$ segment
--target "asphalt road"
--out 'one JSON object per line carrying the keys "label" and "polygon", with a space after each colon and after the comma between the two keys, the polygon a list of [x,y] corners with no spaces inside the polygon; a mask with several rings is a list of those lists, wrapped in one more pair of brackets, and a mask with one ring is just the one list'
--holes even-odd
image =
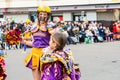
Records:
{"label": "asphalt road", "polygon": [[[80,71],[81,69],[82,76],[80,80],[120,80],[120,41],[115,41],[117,42],[106,42],[102,43],[84,44],[70,45],[66,47],[72,49],[73,55],[76,63],[79,63]],[[27,53],[22,53],[23,50],[22,49],[18,50],[7,50],[8,56],[5,60],[6,60],[6,68],[7,76],[8,74],[7,80],[33,80],[32,74],[30,69],[26,68],[24,64],[24,59],[29,53],[31,49],[27,49]]]}

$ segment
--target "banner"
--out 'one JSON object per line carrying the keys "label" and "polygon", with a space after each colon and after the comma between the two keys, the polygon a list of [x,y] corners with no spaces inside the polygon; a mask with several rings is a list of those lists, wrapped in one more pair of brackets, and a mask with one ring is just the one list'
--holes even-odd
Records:
{"label": "banner", "polygon": [[112,2],[119,2],[120,0],[112,0]]}

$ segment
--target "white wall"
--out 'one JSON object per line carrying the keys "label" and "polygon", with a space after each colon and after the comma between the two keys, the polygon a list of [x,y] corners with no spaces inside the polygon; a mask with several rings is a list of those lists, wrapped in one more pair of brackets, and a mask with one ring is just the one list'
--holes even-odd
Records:
{"label": "white wall", "polygon": [[70,5],[78,5],[93,4],[97,4],[112,3],[120,3],[120,0],[11,0],[7,5],[5,0],[2,1],[0,1],[0,8],[8,7],[8,5],[11,7],[35,7],[41,5],[57,6]]}
{"label": "white wall", "polygon": [[87,19],[91,21],[97,20],[97,15],[96,11],[87,11]]}
{"label": "white wall", "polygon": [[72,18],[72,13],[70,12],[64,12],[63,15],[63,21],[72,21],[73,17]]}
{"label": "white wall", "polygon": [[25,22],[28,18],[29,17],[28,14],[5,14],[4,16],[8,17],[9,18],[14,18],[15,20],[15,22],[19,22],[24,21]]}

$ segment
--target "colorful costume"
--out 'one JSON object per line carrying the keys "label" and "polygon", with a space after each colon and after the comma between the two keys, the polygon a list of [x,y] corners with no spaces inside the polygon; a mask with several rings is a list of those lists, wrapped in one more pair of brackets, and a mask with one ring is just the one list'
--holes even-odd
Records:
{"label": "colorful costume", "polygon": [[[39,27],[37,27],[33,30],[31,31],[33,34],[33,38],[34,40],[32,44],[33,47],[31,53],[26,57],[25,61],[25,65],[30,68],[34,69],[39,68],[40,62],[39,58],[40,60],[40,58],[43,54],[42,49],[48,46],[49,44],[50,36],[51,34],[47,31],[43,31],[39,29],[38,29],[37,29]],[[35,30],[36,32],[36,29],[38,30],[37,31],[38,32],[33,33]]]}
{"label": "colorful costume", "polygon": [[[37,10],[38,17],[38,21],[37,25],[34,26],[36,27],[32,30],[31,31],[33,39],[32,47],[33,46],[31,53],[25,58],[25,65],[30,68],[33,69],[39,69],[40,65],[40,59],[43,54],[42,49],[48,46],[49,44],[50,37],[51,33],[50,35],[49,30],[52,30],[49,28],[48,30],[47,20],[48,22],[50,12],[51,12],[50,8],[47,6],[39,6]],[[38,14],[41,12],[42,12],[47,14],[47,18],[46,15],[42,14],[43,15]]]}
{"label": "colorful costume", "polygon": [[5,62],[3,57],[1,55],[0,57],[0,80],[5,80],[7,76],[5,72]]}
{"label": "colorful costume", "polygon": [[74,65],[71,51],[69,50],[60,51],[52,52],[51,51],[49,47],[48,47],[44,49],[44,54],[41,58],[40,61],[41,59],[41,66],[40,68],[42,72],[41,80],[79,80],[80,78],[80,73],[78,72],[76,72],[75,68],[74,70]]}
{"label": "colorful costume", "polygon": [[1,42],[0,43],[0,80],[5,80],[7,76],[5,72],[5,63],[4,58],[6,57],[6,53],[3,46]]}

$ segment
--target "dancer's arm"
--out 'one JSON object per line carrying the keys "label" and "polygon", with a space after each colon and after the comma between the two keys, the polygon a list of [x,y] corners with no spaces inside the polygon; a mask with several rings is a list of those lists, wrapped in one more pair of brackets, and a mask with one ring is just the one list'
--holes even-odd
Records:
{"label": "dancer's arm", "polygon": [[32,41],[29,41],[23,40],[22,39],[21,44],[25,44],[25,45],[33,47],[32,45]]}

